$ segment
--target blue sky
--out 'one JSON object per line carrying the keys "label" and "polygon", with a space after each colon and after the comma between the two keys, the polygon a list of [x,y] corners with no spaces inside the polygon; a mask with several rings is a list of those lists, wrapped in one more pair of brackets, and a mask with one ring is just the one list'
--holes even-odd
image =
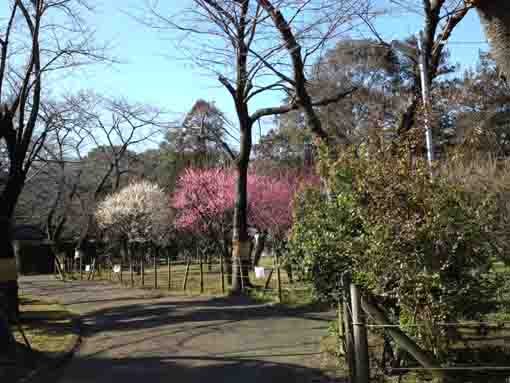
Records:
{"label": "blue sky", "polygon": [[[123,96],[133,101],[149,103],[170,110],[178,115],[189,110],[196,99],[201,98],[215,102],[235,122],[234,106],[227,91],[219,85],[217,79],[207,75],[190,63],[168,57],[176,54],[173,43],[164,40],[155,32],[137,22],[121,10],[133,10],[144,2],[139,0],[130,0],[123,2],[110,1],[98,2],[96,13],[87,18],[87,22],[97,28],[97,36],[99,40],[110,41],[114,46],[113,54],[124,63],[109,67],[101,66],[89,67],[58,83],[58,91],[76,91],[80,89],[92,89],[108,96]],[[479,42],[485,41],[476,14],[473,12],[461,23],[451,39],[451,61],[460,63],[465,68],[476,64],[479,49],[487,49],[487,45]],[[422,27],[420,16],[408,12],[398,11],[378,19],[376,26],[383,37],[389,40],[402,38],[418,32]],[[271,106],[280,101],[277,95],[258,100],[252,107]],[[189,1],[166,0],[173,10]],[[371,37],[369,33],[365,33],[365,37]]]}

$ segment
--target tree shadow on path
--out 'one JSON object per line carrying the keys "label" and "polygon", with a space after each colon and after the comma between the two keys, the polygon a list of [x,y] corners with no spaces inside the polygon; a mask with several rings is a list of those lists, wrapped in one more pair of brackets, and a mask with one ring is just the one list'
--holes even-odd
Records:
{"label": "tree shadow on path", "polygon": [[327,322],[335,318],[330,309],[317,305],[310,305],[294,308],[257,302],[248,297],[239,296],[205,299],[198,299],[183,301],[164,298],[130,304],[122,304],[122,299],[117,306],[105,308],[83,315],[82,319],[86,326],[85,332],[88,337],[97,332],[107,331],[116,332],[143,330],[165,326],[192,323],[195,328],[199,322],[238,322],[248,320],[269,320],[283,318],[299,318],[316,322],[325,322],[322,326],[327,326]]}
{"label": "tree shadow on path", "polygon": [[265,362],[249,359],[189,356],[169,357],[164,358],[156,357],[112,359],[108,358],[89,358],[77,356],[71,365],[64,371],[57,372],[51,378],[61,383],[99,383],[108,382],[139,383],[145,382],[156,383],[258,383],[262,382],[295,383],[323,383],[344,382],[341,380],[334,380],[325,376],[320,370],[306,368],[290,364]]}

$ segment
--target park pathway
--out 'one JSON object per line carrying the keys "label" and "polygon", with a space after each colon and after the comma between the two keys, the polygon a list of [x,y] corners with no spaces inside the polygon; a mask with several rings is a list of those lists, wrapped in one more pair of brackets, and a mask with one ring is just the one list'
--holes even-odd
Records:
{"label": "park pathway", "polygon": [[123,383],[199,383],[258,383],[262,382],[295,383],[317,383],[330,382],[320,372],[321,357],[319,344],[320,338],[326,334],[331,313],[310,309],[292,309],[266,304],[256,303],[242,297],[224,298],[168,296],[158,296],[156,291],[124,288],[104,282],[92,281],[62,283],[49,276],[23,277],[20,281],[21,294],[59,302],[82,317],[84,341],[79,351],[70,363],[60,374],[60,383],[108,382]]}

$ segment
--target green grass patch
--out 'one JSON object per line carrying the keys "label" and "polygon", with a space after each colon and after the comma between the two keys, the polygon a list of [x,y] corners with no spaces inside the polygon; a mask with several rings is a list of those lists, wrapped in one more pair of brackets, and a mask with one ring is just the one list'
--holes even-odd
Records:
{"label": "green grass patch", "polygon": [[[73,314],[60,305],[49,302],[45,302],[28,297],[23,297],[20,301],[20,324],[12,327],[17,344],[16,365],[6,365],[2,370],[0,366],[0,376],[6,377],[6,382],[15,382],[39,369],[54,365],[56,361],[72,348],[76,343],[78,335],[73,320]],[[29,347],[23,338],[22,331],[29,342]]]}

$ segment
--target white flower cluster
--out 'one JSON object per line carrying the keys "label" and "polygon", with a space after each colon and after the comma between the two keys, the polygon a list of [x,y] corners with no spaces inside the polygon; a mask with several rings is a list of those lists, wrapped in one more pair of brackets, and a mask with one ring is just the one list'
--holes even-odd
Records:
{"label": "white flower cluster", "polygon": [[122,237],[131,242],[149,242],[160,243],[166,241],[171,231],[174,214],[169,204],[168,198],[166,194],[158,185],[145,181],[129,184],[118,192],[109,196],[103,201],[99,205],[96,210],[95,216],[100,228],[106,231],[110,235]]}

